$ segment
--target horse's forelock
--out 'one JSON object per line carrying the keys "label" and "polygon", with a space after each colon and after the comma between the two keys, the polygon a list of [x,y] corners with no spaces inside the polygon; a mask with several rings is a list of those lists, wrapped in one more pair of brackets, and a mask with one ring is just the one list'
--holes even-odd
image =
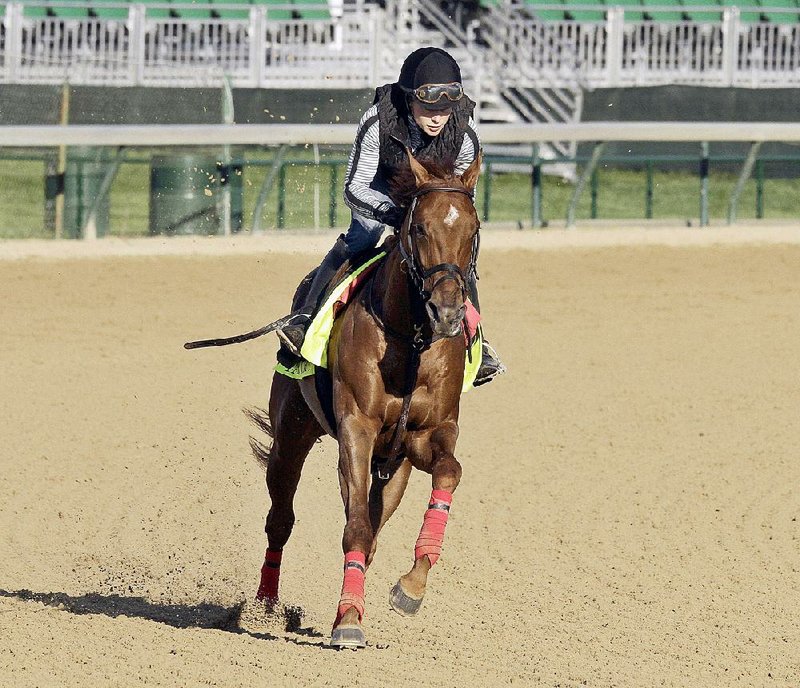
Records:
{"label": "horse's forelock", "polygon": [[[396,174],[391,183],[391,195],[397,204],[407,207],[418,190],[416,179],[410,167],[406,167]],[[432,178],[425,186],[441,186],[460,187],[464,186],[459,176],[447,170],[444,166],[432,161],[418,161],[428,172]]]}

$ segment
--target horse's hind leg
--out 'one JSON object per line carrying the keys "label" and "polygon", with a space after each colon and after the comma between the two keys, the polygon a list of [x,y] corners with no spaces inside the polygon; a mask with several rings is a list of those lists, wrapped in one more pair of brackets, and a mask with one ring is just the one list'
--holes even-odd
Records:
{"label": "horse's hind leg", "polygon": [[272,435],[272,443],[269,449],[256,442],[251,443],[257,458],[266,465],[266,482],[271,504],[266,520],[265,530],[268,544],[256,599],[272,602],[277,601],[280,569],[283,549],[291,534],[295,520],[293,502],[305,460],[314,442],[322,435],[323,431],[306,404],[297,382],[285,376],[275,373],[270,394],[269,425],[255,417],[257,424]]}

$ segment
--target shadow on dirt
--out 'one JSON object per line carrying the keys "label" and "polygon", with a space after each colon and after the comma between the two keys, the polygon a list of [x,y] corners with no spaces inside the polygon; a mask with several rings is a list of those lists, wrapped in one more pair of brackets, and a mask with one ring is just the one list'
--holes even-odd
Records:
{"label": "shadow on dirt", "polygon": [[202,603],[197,605],[163,604],[154,603],[139,597],[123,597],[115,594],[107,595],[92,593],[79,596],[71,596],[65,593],[39,593],[28,590],[8,591],[0,589],[0,597],[36,602],[78,615],[91,614],[104,615],[113,618],[124,616],[149,620],[181,629],[195,628],[220,630],[266,640],[279,640],[277,636],[259,632],[253,632],[240,628],[239,622],[244,602],[228,607],[210,603]]}

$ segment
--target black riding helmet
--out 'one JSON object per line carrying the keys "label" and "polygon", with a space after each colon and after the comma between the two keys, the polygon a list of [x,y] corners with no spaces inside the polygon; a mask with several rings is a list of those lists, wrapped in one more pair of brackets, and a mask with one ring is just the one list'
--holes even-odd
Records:
{"label": "black riding helmet", "polygon": [[415,99],[423,104],[428,109],[447,109],[464,96],[460,69],[454,58],[441,48],[425,47],[414,51],[404,60],[397,83],[410,99]]}

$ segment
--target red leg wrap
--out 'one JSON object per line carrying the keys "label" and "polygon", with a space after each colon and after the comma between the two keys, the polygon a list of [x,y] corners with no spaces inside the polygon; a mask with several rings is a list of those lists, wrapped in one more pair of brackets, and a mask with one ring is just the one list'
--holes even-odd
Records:
{"label": "red leg wrap", "polygon": [[261,569],[261,580],[256,596],[256,600],[260,601],[265,600],[276,601],[278,598],[278,589],[282,554],[282,550],[273,550],[267,549],[264,563]]}
{"label": "red leg wrap", "polygon": [[415,546],[415,560],[427,555],[432,566],[436,563],[441,553],[444,535],[453,494],[444,490],[433,490],[430,502],[424,517],[423,524]]}
{"label": "red leg wrap", "polygon": [[365,604],[365,583],[366,557],[364,553],[356,551],[352,551],[345,554],[344,577],[341,595],[336,620],[333,626],[337,626],[345,612],[351,608],[355,608],[359,616],[359,621],[363,620]]}

